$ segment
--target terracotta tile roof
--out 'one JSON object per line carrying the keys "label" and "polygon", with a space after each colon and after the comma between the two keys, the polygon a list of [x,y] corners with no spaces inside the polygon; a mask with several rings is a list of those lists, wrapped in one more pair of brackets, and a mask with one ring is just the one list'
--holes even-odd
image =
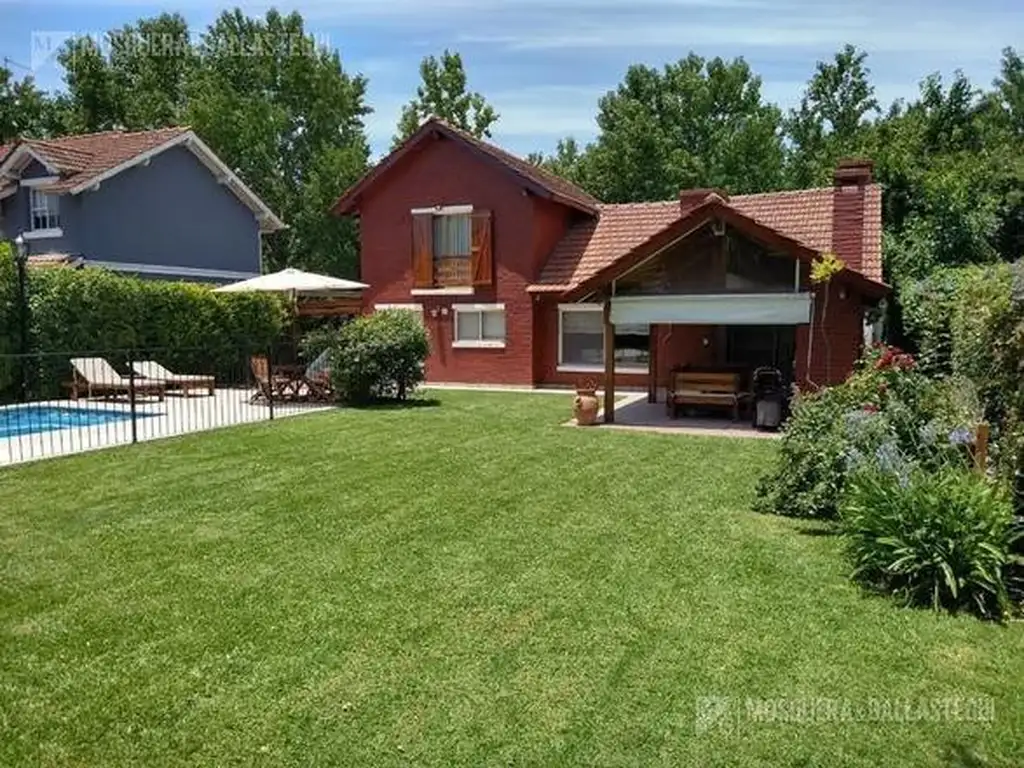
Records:
{"label": "terracotta tile roof", "polygon": [[[565,291],[585,281],[683,216],[679,200],[659,202],[599,205],[598,218],[575,225],[556,246],[532,291]],[[778,192],[731,197],[726,204],[741,214],[815,251],[824,252],[833,250],[833,210],[834,188],[827,188]],[[877,282],[881,282],[881,185],[873,184],[866,188],[863,250],[859,264],[849,263],[850,268]],[[693,205],[702,201],[693,197]]]}
{"label": "terracotta tile roof", "polygon": [[525,177],[540,186],[548,189],[557,196],[584,208],[597,209],[601,204],[597,199],[567,180],[514,155],[494,145],[481,140],[435,117],[434,122],[443,124],[446,128],[483,152],[509,167],[513,172]]}
{"label": "terracotta tile roof", "polygon": [[21,142],[52,166],[57,169],[61,176],[60,182],[47,188],[54,192],[64,192],[87,183],[92,179],[148,151],[156,148],[189,131],[188,127],[175,127],[139,132],[126,132],[112,131],[42,140],[36,139],[26,139]]}
{"label": "terracotta tile roof", "polygon": [[679,218],[681,213],[679,200],[657,202],[618,204],[600,204],[598,218],[580,223],[571,228],[557,245],[545,265],[538,283],[531,287],[537,290],[562,291],[585,280],[644,242]]}
{"label": "terracotta tile roof", "polygon": [[331,209],[335,214],[342,215],[351,213],[357,209],[360,195],[415,147],[430,136],[438,134],[463,143],[473,150],[497,162],[506,170],[535,188],[544,191],[554,199],[588,214],[596,213],[600,204],[598,200],[570,182],[448,124],[439,118],[434,117],[429,119],[408,139],[371,169],[358,181],[343,193]]}
{"label": "terracotta tile roof", "polygon": [[[834,187],[740,196],[730,199],[729,205],[747,216],[820,252],[836,250],[833,228]],[[864,214],[865,229],[861,256],[859,262],[851,258],[848,266],[875,281],[882,281],[881,248],[882,214],[881,210],[882,190],[880,184],[870,184],[865,189]]]}

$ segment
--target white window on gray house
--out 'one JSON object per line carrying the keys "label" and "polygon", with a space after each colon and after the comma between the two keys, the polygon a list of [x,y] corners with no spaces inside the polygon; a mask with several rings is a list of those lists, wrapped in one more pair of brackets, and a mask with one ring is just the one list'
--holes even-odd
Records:
{"label": "white window on gray house", "polygon": [[455,315],[454,330],[454,346],[504,346],[506,335],[505,310],[503,304],[492,305],[457,305],[453,307]]}
{"label": "white window on gray house", "polygon": [[[595,371],[602,370],[604,365],[604,332],[602,306],[595,304],[564,305],[559,308],[559,350],[558,367],[564,370]],[[648,370],[650,355],[650,330],[648,325],[638,324],[620,324],[615,327],[615,365],[617,371],[634,371],[642,372]]]}
{"label": "white window on gray house", "polygon": [[59,196],[30,188],[30,197],[31,231],[56,229],[60,227],[59,208]]}

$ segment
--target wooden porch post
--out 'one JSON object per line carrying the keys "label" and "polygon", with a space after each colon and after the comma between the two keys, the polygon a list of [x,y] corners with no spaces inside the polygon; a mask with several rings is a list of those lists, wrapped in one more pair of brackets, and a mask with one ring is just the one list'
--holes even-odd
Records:
{"label": "wooden porch post", "polygon": [[605,368],[604,377],[604,422],[609,424],[614,423],[614,404],[615,400],[614,387],[615,368],[614,349],[614,326],[611,321],[611,298],[606,298],[603,305],[604,357]]}
{"label": "wooden porch post", "polygon": [[650,345],[649,354],[648,403],[657,403],[658,376],[660,335],[660,326],[652,323],[649,327],[649,341]]}

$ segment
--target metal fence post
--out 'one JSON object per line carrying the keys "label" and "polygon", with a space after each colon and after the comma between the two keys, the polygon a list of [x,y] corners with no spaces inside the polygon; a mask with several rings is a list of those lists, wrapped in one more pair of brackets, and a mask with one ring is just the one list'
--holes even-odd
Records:
{"label": "metal fence post", "polygon": [[269,419],[274,420],[274,390],[273,347],[269,347],[267,354],[267,396],[269,411]]}
{"label": "metal fence post", "polygon": [[129,366],[129,390],[131,418],[131,440],[132,444],[137,443],[137,420],[136,397],[136,374],[132,363],[136,358],[135,354],[130,352]]}

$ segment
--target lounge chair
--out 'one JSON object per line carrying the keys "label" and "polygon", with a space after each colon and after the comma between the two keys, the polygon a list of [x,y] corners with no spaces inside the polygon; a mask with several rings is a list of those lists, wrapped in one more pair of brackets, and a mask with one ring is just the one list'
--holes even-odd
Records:
{"label": "lounge chair", "polygon": [[123,376],[104,358],[93,358],[74,358],[70,360],[73,371],[73,378],[70,385],[72,399],[78,399],[83,393],[87,397],[102,396],[108,398],[119,395],[131,396],[133,388],[136,395],[153,395],[163,402],[166,388],[163,383],[138,376],[133,381]]}
{"label": "lounge chair", "polygon": [[181,391],[186,398],[191,390],[204,390],[210,396],[214,395],[215,389],[215,377],[206,375],[184,375],[176,374],[155,361],[132,362],[132,368],[138,375],[150,380],[162,382],[168,390],[175,389]]}

